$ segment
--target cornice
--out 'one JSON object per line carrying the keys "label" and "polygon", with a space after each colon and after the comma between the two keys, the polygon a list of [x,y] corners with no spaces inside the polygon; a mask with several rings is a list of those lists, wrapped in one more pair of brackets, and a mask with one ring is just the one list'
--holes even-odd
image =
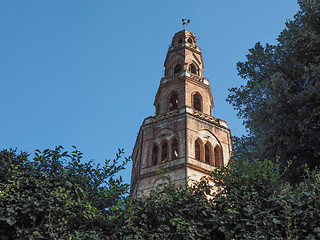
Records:
{"label": "cornice", "polygon": [[171,118],[177,117],[181,117],[185,118],[188,115],[200,120],[204,121],[210,124],[213,124],[217,126],[226,130],[231,131],[228,127],[227,122],[223,120],[204,113],[196,110],[195,109],[190,107],[184,106],[176,110],[167,112],[167,113],[154,116],[151,116],[145,119],[141,127],[148,127],[154,125],[152,124],[157,124],[163,121],[165,121]]}

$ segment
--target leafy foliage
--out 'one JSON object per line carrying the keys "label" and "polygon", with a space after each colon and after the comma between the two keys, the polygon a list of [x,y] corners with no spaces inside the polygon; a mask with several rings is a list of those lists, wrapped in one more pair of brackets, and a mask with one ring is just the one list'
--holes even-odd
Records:
{"label": "leafy foliage", "polygon": [[226,168],[218,169],[213,173],[215,184],[223,190],[215,196],[214,202],[214,206],[219,217],[220,229],[224,232],[228,239],[316,239],[320,238],[320,202],[319,198],[320,190],[320,173],[316,170],[312,172],[307,169],[302,182],[296,186],[292,186],[288,183],[284,182],[279,172],[280,165],[269,160],[260,161],[256,160],[252,162],[245,161],[230,165]]}
{"label": "leafy foliage", "polygon": [[[211,239],[215,240],[234,239],[320,239],[320,233],[320,174],[317,170],[311,171],[307,169],[300,184],[293,186],[283,180],[280,170],[280,164],[267,160],[255,160],[253,161],[232,162],[229,166],[216,169],[212,174],[212,179],[204,179],[200,182],[184,188],[177,188],[170,183],[160,191],[153,191],[148,197],[136,199],[128,204],[125,224],[120,227],[117,239]],[[210,181],[213,181],[219,191],[212,191]]]}
{"label": "leafy foliage", "polygon": [[122,163],[118,163],[122,153],[120,149],[114,161],[106,160],[105,166],[94,165],[92,161],[81,163],[82,153],[75,149],[70,155],[60,146],[53,150],[47,149],[43,151],[36,150],[34,159],[30,160],[28,154],[24,152],[17,154],[15,150],[4,150],[0,152],[0,233],[1,239],[105,239],[112,235],[118,225],[123,219],[123,209],[128,188],[127,184],[123,183],[121,178],[115,178],[115,174],[122,170],[129,159],[125,159]]}
{"label": "leafy foliage", "polygon": [[224,234],[218,230],[217,220],[217,216],[210,200],[205,197],[205,193],[209,190],[207,183],[204,181],[191,187],[177,188],[172,184],[166,185],[161,192],[157,191],[152,191],[149,197],[136,199],[131,206],[126,223],[122,228],[121,239],[194,239],[224,239]]}
{"label": "leafy foliage", "polygon": [[[249,135],[237,140],[236,150],[244,148],[255,149],[250,153],[257,158],[279,159],[283,170],[287,165],[288,160],[293,160],[288,175],[291,181],[296,181],[302,176],[305,163],[312,169],[319,165],[320,147],[319,141],[320,129],[320,11],[320,0],[306,1],[301,4],[301,9],[295,16],[294,20],[286,22],[286,27],[279,36],[277,45],[267,44],[263,46],[258,42],[249,52],[246,62],[239,62],[237,66],[239,75],[248,82],[239,88],[232,88],[227,100],[238,110],[238,116],[243,119]],[[246,152],[238,152],[238,159],[246,158]]]}
{"label": "leafy foliage", "polygon": [[[203,179],[201,182],[179,188],[170,183],[162,189],[154,191],[147,197],[130,200],[125,197],[127,186],[114,176],[123,168],[128,159],[122,163],[118,163],[121,154],[121,150],[114,161],[107,161],[103,167],[96,166],[91,162],[81,163],[81,153],[75,149],[70,156],[59,147],[54,150],[37,151],[35,156],[31,161],[28,154],[23,152],[19,154],[12,150],[4,150],[0,152],[0,239],[212,239],[216,240],[233,239],[320,239],[320,171],[306,169],[303,179],[298,185],[292,186],[284,181],[280,172],[280,164],[268,160],[232,162],[226,168],[217,168],[212,174],[212,179]],[[218,189],[215,193],[211,190],[212,180]]]}

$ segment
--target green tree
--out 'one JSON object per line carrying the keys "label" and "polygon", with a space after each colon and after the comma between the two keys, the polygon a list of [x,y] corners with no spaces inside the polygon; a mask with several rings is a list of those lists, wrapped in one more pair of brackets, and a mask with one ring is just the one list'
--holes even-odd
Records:
{"label": "green tree", "polygon": [[[212,173],[216,186],[222,190],[215,196],[214,202],[219,219],[222,224],[221,228],[229,239],[274,239],[271,237],[279,237],[282,235],[274,222],[278,220],[277,208],[275,203],[277,194],[280,190],[282,186],[282,181],[278,169],[279,165],[267,160],[263,161],[252,161],[254,162],[245,161],[230,164],[227,168],[217,169]],[[283,239],[281,238],[273,238],[276,239]]]}
{"label": "green tree", "polygon": [[280,165],[269,160],[262,160],[248,161],[244,161],[233,163],[225,168],[217,169],[212,173],[215,185],[222,190],[215,195],[212,207],[215,209],[215,213],[218,217],[219,230],[223,232],[227,239],[320,239],[320,202],[319,198],[320,190],[320,174],[318,170],[311,171],[307,169],[300,184],[293,186],[283,180],[281,174],[279,173]]}
{"label": "green tree", "polygon": [[303,179],[299,184],[293,186],[283,180],[280,170],[280,164],[267,160],[256,160],[252,161],[231,162],[227,167],[215,169],[210,180],[214,182],[219,191],[212,191],[208,179],[204,179],[200,182],[184,188],[177,188],[173,184],[169,184],[162,189],[154,191],[147,197],[137,199],[126,202],[126,215],[124,224],[120,226],[117,235],[117,239],[187,239],[211,239],[215,240],[232,239],[275,239],[279,240],[286,239],[320,239],[320,174],[318,170],[311,171],[306,169]]}
{"label": "green tree", "polygon": [[128,160],[118,163],[122,150],[118,153],[115,161],[107,161],[103,167],[96,166],[91,162],[81,163],[81,153],[75,149],[70,155],[59,147],[53,150],[36,151],[35,157],[31,160],[28,154],[23,152],[19,154],[12,150],[4,150],[0,152],[0,239],[196,239],[320,239],[320,174],[318,170],[311,171],[307,168],[301,182],[293,187],[282,179],[280,172],[280,164],[268,160],[231,162],[227,167],[215,169],[210,180],[214,182],[219,192],[213,192],[207,179],[183,188],[178,188],[171,184],[152,192],[149,196],[131,201],[126,198],[127,185],[114,177],[125,165]]}
{"label": "green tree", "polygon": [[128,214],[125,224],[120,231],[119,239],[137,239],[141,240],[146,239],[169,239],[182,240],[217,239],[221,240],[225,239],[224,234],[219,230],[218,219],[212,204],[212,200],[206,199],[206,194],[208,194],[210,189],[207,183],[204,179],[202,182],[194,184],[192,187],[178,188],[172,184],[168,184],[161,190],[152,191],[149,197],[139,198],[127,205]]}
{"label": "green tree", "polygon": [[287,164],[288,160],[293,160],[287,177],[294,181],[301,179],[305,162],[312,169],[320,165],[320,72],[320,0],[304,1],[300,6],[300,11],[295,15],[294,20],[286,22],[286,27],[279,36],[276,45],[267,44],[263,46],[259,42],[250,50],[246,61],[237,63],[238,74],[246,80],[246,84],[238,88],[232,88],[227,99],[238,112],[238,116],[243,119],[249,135],[235,140],[236,154],[237,159],[244,159],[248,157],[248,152],[240,150],[245,149],[249,150],[249,157],[275,159],[279,158],[283,170]]}
{"label": "green tree", "polygon": [[111,239],[119,224],[124,222],[123,210],[127,195],[128,185],[123,183],[121,177],[117,178],[116,174],[124,168],[129,159],[119,162],[122,153],[120,149],[114,161],[106,160],[104,166],[96,165],[91,161],[81,163],[82,153],[75,149],[70,155],[60,146],[53,150],[46,149],[42,152],[37,149],[33,159],[25,152],[17,154],[15,150],[4,150],[0,152],[0,239]]}

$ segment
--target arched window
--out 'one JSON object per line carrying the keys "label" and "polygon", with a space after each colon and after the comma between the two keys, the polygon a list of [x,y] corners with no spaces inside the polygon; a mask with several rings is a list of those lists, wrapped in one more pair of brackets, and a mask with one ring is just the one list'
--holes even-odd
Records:
{"label": "arched window", "polygon": [[158,162],[158,146],[155,145],[152,150],[152,166],[156,165]]}
{"label": "arched window", "polygon": [[210,164],[211,164],[212,160],[211,162],[212,157],[211,154],[211,148],[212,150],[211,145],[209,142],[205,144],[205,163]]}
{"label": "arched window", "polygon": [[200,94],[198,93],[197,93],[193,95],[193,108],[194,108],[199,111],[202,111],[202,98]]}
{"label": "arched window", "polygon": [[193,42],[191,38],[188,38],[188,43],[193,44]]}
{"label": "arched window", "polygon": [[177,139],[173,139],[172,144],[172,160],[174,160],[178,158],[179,158],[178,147],[178,143]]}
{"label": "arched window", "polygon": [[197,74],[197,70],[194,64],[190,64],[192,65],[189,65],[189,71],[194,74]]}
{"label": "arched window", "polygon": [[181,72],[182,69],[180,64],[177,64],[174,68],[174,74],[178,74],[177,73]]}
{"label": "arched window", "polygon": [[196,140],[195,143],[195,159],[200,161],[201,159],[201,145],[199,140]]}
{"label": "arched window", "polygon": [[181,37],[178,41],[178,44],[181,44],[183,41]]}
{"label": "arched window", "polygon": [[162,150],[161,161],[162,163],[167,161],[168,159],[168,146],[167,142],[164,142],[162,146]]}
{"label": "arched window", "polygon": [[215,165],[217,167],[222,167],[223,163],[222,165],[222,159],[221,148],[218,146],[217,145],[214,149]]}
{"label": "arched window", "polygon": [[178,107],[178,97],[176,93],[175,92],[171,95],[169,105],[169,111],[176,110]]}

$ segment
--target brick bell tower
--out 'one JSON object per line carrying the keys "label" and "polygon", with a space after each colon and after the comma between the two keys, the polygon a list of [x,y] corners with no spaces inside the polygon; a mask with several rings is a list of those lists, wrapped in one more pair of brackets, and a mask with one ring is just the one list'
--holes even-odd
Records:
{"label": "brick bell tower", "polygon": [[[161,79],[159,88],[155,98],[154,105],[156,109],[156,115],[146,118],[140,128],[132,155],[133,163],[130,194],[131,198],[147,195],[151,189],[161,186],[164,181],[170,181],[179,186],[185,186],[187,179],[199,180],[204,176],[208,176],[213,169],[227,164],[232,152],[231,134],[226,121],[213,117],[211,112],[214,105],[209,80],[204,77],[203,69],[204,65],[201,50],[197,45],[195,34],[186,30],[182,30],[174,35],[171,45],[168,50],[164,65],[165,69],[164,77]],[[159,175],[160,168],[166,171],[165,177]]]}

